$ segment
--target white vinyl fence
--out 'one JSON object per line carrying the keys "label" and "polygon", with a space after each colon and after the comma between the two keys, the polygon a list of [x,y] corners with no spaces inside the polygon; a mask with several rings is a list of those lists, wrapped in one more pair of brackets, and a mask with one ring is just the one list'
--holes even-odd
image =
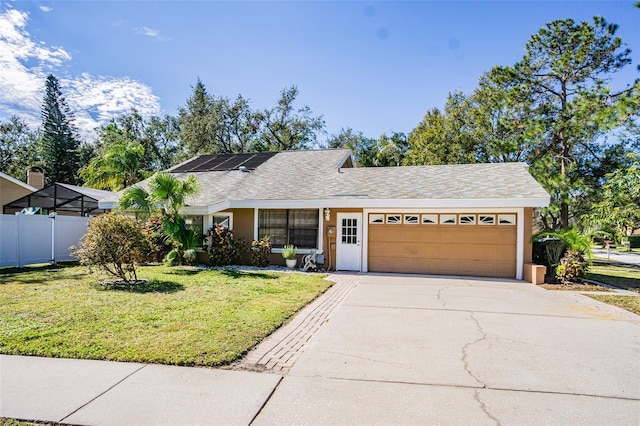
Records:
{"label": "white vinyl fence", "polygon": [[86,233],[89,218],[83,217],[60,216],[18,215],[0,215],[0,266],[15,266],[22,267],[28,264],[74,260],[70,255],[70,246],[77,246],[81,237]]}

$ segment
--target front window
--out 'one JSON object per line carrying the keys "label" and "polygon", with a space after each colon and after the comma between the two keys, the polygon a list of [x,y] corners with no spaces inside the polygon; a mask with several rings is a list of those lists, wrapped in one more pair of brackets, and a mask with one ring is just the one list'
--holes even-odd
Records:
{"label": "front window", "polygon": [[273,247],[282,247],[285,245],[292,244],[299,248],[316,248],[318,239],[319,219],[319,210],[315,209],[281,209],[277,210],[259,210],[258,230],[259,238],[269,236]]}
{"label": "front window", "polygon": [[187,230],[188,229],[192,229],[196,230],[199,234],[203,234],[203,216],[187,216],[185,222]]}
{"label": "front window", "polygon": [[217,226],[223,226],[223,227],[228,229],[231,227],[230,220],[230,216],[226,215],[215,215],[213,218],[213,223],[214,227]]}

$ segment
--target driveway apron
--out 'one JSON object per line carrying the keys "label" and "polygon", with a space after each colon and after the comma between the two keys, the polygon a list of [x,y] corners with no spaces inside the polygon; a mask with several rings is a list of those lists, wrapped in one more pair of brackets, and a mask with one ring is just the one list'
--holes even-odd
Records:
{"label": "driveway apron", "polygon": [[256,418],[253,424],[563,424],[640,425],[640,317],[575,293],[548,291],[520,281],[445,277],[408,276],[385,274],[335,274],[332,279],[341,280],[358,278],[358,282],[317,333]]}

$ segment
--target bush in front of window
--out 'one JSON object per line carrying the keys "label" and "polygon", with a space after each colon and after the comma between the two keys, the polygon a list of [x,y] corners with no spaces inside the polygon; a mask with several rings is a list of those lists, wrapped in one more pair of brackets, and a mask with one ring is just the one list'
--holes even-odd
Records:
{"label": "bush in front of window", "polygon": [[149,248],[144,259],[143,260],[150,262],[161,262],[171,249],[171,245],[167,241],[166,235],[163,232],[163,228],[160,216],[156,216],[149,219],[143,226],[142,230],[148,242]]}
{"label": "bush in front of window", "polygon": [[268,266],[269,262],[269,256],[271,253],[271,245],[269,236],[264,237],[257,240],[253,240],[251,246],[251,264],[254,266],[263,267]]}
{"label": "bush in front of window", "polygon": [[233,231],[221,225],[216,225],[215,227],[208,230],[205,236],[210,240],[209,257],[209,263],[213,266],[225,266],[237,263],[241,249],[241,242],[234,239]]}

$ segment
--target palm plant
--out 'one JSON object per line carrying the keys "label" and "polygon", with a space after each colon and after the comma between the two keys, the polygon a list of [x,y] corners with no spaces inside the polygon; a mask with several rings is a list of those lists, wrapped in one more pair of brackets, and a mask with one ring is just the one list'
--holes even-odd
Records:
{"label": "palm plant", "polygon": [[[592,253],[591,248],[592,243],[590,237],[582,234],[575,229],[569,228],[556,232],[542,232],[537,234],[532,237],[532,241],[545,241],[545,249],[547,261],[551,270],[562,277],[571,276],[579,276],[585,273],[591,262]],[[568,265],[576,272],[567,271]]]}
{"label": "palm plant", "polygon": [[187,228],[185,217],[179,213],[181,208],[185,206],[188,197],[196,195],[200,189],[200,183],[192,174],[183,182],[170,173],[161,172],[153,175],[148,182],[148,190],[140,186],[133,186],[126,189],[120,198],[119,207],[123,210],[134,213],[138,219],[147,219],[155,214],[160,214],[165,236],[172,242],[177,253],[171,255],[181,263],[186,258],[192,258],[194,254],[193,249],[199,244],[200,236],[193,230]]}
{"label": "palm plant", "polygon": [[143,146],[137,142],[132,142],[126,143],[122,141],[118,141],[108,148],[102,156],[94,158],[87,166],[80,171],[81,176],[85,181],[85,185],[100,189],[110,189],[116,191],[130,186],[149,175],[142,170],[142,165],[145,151]]}

